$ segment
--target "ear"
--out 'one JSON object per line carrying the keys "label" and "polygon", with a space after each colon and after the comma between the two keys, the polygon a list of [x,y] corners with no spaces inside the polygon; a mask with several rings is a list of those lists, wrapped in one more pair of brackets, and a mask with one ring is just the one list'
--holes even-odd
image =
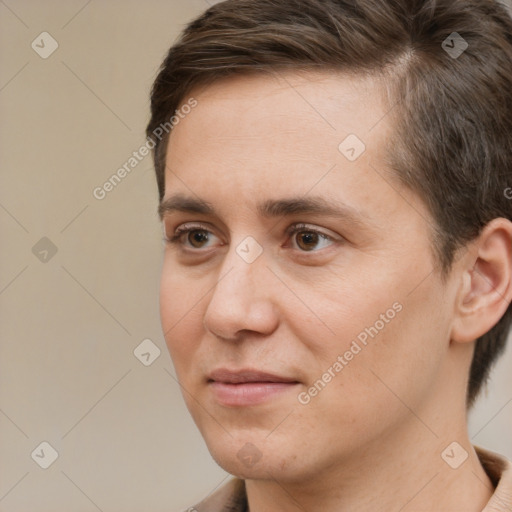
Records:
{"label": "ear", "polygon": [[460,343],[473,342],[493,328],[505,313],[512,300],[512,222],[503,218],[498,218],[490,222],[476,239],[472,241],[468,252],[459,263],[463,266],[461,270],[460,289],[457,298],[454,321],[452,325],[451,340]]}

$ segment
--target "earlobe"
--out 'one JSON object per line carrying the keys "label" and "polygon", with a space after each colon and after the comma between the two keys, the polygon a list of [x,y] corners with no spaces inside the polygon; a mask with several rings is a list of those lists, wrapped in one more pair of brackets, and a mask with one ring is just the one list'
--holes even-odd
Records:
{"label": "earlobe", "polygon": [[461,263],[467,267],[462,269],[460,291],[457,301],[451,339],[456,342],[463,343],[472,342],[492,329],[505,313],[512,300],[512,223],[506,219],[500,218],[492,221],[485,227],[477,239],[473,241],[471,249]]}

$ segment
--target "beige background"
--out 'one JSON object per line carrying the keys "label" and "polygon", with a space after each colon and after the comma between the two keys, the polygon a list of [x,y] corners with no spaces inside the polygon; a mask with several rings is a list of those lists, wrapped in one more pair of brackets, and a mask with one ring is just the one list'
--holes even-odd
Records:
{"label": "beige background", "polygon": [[[158,285],[161,257],[161,233],[156,215],[157,195],[150,157],[146,157],[103,201],[93,198],[93,189],[103,184],[144,142],[144,131],[148,116],[148,91],[162,57],[185,23],[209,5],[206,0],[90,0],[0,0],[0,147],[1,157],[0,226],[2,253],[0,271],[0,512],[94,512],[176,511],[191,505],[221,483],[228,476],[213,463],[184,406],[159,326]],[[474,442],[512,456],[512,349],[496,370],[487,400],[480,402],[470,422]],[[48,31],[60,46],[47,60],[40,57],[30,45],[42,31]],[[150,366],[144,366],[134,355],[133,350],[148,337],[162,352]],[[48,469],[41,469],[30,455],[45,440],[60,454]],[[46,236],[58,250],[53,256],[47,242],[38,242]]]}

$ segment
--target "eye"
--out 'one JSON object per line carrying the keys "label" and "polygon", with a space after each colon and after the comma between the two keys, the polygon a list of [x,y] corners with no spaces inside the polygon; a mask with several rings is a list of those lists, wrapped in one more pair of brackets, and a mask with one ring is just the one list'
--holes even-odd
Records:
{"label": "eye", "polygon": [[208,246],[210,239],[210,235],[209,231],[193,229],[195,230],[190,230],[185,233],[184,236],[185,241],[188,245],[198,249]]}
{"label": "eye", "polygon": [[303,252],[316,252],[332,245],[336,241],[333,237],[319,230],[304,224],[292,226],[288,232],[288,236],[290,237],[292,247]]}
{"label": "eye", "polygon": [[188,249],[197,250],[208,248],[215,244],[219,240],[217,236],[213,234],[210,230],[203,226],[197,225],[184,225],[177,228],[176,229],[173,236],[169,238],[166,238],[166,242],[170,244],[178,244],[183,246]]}

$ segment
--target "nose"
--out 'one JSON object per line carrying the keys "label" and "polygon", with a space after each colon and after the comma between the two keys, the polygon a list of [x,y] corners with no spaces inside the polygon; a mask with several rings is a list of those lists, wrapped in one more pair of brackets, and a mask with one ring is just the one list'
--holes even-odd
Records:
{"label": "nose", "polygon": [[275,284],[272,280],[272,273],[267,267],[263,255],[250,264],[245,261],[232,249],[225,258],[219,278],[214,288],[204,316],[204,328],[217,337],[222,339],[236,341],[249,332],[264,335],[270,335],[277,328],[279,321],[276,299]]}

